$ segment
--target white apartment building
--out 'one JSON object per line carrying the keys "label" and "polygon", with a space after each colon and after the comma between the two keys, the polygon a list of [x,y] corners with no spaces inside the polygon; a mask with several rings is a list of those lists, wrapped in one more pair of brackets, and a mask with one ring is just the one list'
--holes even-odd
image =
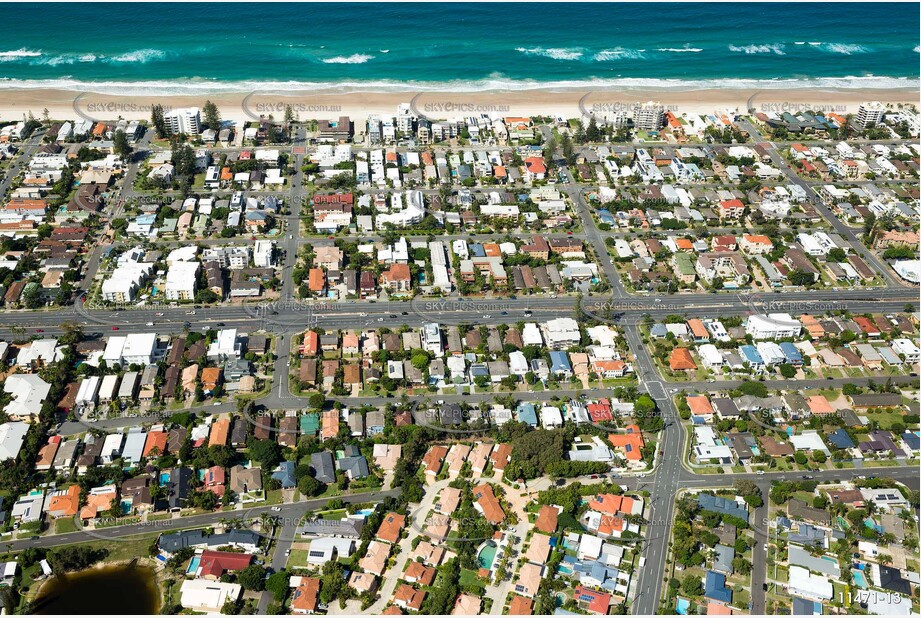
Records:
{"label": "white apartment building", "polygon": [[860,105],[855,120],[856,124],[862,128],[866,128],[871,125],[875,125],[881,123],[885,114],[886,108],[879,102],[868,102]]}
{"label": "white apartment building", "polygon": [[657,130],[664,125],[664,107],[661,103],[651,101],[644,104],[635,104],[632,111],[634,125],[636,129],[643,130]]}
{"label": "white apartment building", "polygon": [[164,287],[164,291],[168,300],[193,300],[195,296],[199,266],[199,262],[186,262],[178,261],[170,265],[166,277],[166,282]]}
{"label": "white apartment building", "polygon": [[134,302],[137,292],[153,271],[154,264],[146,262],[127,262],[115,267],[108,279],[104,281],[101,287],[101,293],[104,300],[108,302],[119,303]]}
{"label": "white apartment building", "polygon": [[250,257],[250,248],[246,246],[227,246],[223,247],[210,247],[205,249],[202,254],[201,259],[203,263],[213,261],[218,263],[221,267],[231,269],[241,269],[245,268],[249,265]]}
{"label": "white apartment building", "polygon": [[801,323],[788,314],[780,313],[767,314],[769,315],[759,314],[750,316],[746,323],[746,333],[752,336],[755,340],[764,339],[771,339],[793,337],[799,336],[802,328]]}
{"label": "white apartment building", "polygon": [[267,240],[256,240],[253,252],[253,261],[255,266],[261,268],[269,268],[274,266],[274,242]]}
{"label": "white apartment building", "polygon": [[437,357],[443,356],[443,347],[440,329],[438,323],[428,323],[423,326],[422,333],[422,341],[423,349],[433,354]]}
{"label": "white apartment building", "polygon": [[200,109],[196,107],[173,110],[164,114],[164,119],[166,126],[171,133],[176,134],[181,134],[198,135],[201,131],[201,126]]}

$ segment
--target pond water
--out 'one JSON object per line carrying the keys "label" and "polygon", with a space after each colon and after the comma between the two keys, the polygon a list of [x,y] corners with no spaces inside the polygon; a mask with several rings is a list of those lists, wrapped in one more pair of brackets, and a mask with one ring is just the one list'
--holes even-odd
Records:
{"label": "pond water", "polygon": [[62,614],[79,615],[146,615],[157,614],[159,610],[159,592],[154,571],[146,566],[113,565],[53,577],[43,584],[34,604],[36,615]]}

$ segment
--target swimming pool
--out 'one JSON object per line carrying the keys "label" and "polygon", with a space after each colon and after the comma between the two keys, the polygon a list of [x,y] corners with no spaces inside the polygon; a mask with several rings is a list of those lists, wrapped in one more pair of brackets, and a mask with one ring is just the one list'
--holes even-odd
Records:
{"label": "swimming pool", "polygon": [[159,485],[164,486],[168,484],[170,480],[170,473],[168,472],[161,472],[159,476]]}
{"label": "swimming pool", "polygon": [[496,544],[492,542],[488,542],[479,550],[477,557],[481,568],[491,569],[498,549]]}
{"label": "swimming pool", "polygon": [[682,598],[678,598],[676,602],[676,613],[680,615],[687,615],[688,610],[690,607],[690,600]]}
{"label": "swimming pool", "polygon": [[200,563],[200,556],[195,554],[190,561],[189,566],[187,570],[187,574],[195,575],[199,567]]}
{"label": "swimming pool", "polygon": [[865,574],[860,570],[855,569],[851,571],[855,585],[862,589],[868,589],[868,583]]}

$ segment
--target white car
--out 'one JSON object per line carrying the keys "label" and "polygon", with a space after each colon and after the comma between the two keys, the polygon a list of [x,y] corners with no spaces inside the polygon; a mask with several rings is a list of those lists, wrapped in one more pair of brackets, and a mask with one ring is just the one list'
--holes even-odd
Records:
{"label": "white car", "polygon": [[491,318],[491,315],[489,314],[485,314],[481,317],[484,319],[488,319]]}
{"label": "white car", "polygon": [[276,512],[280,512],[281,510],[281,508],[277,506],[273,506],[275,507],[271,507],[271,511]]}
{"label": "white car", "polygon": [[147,321],[146,326],[154,326],[154,322],[150,321],[152,322],[148,322]]}
{"label": "white car", "polygon": [[379,322],[383,322],[385,318],[381,317],[376,320]]}
{"label": "white car", "polygon": [[363,312],[359,314],[361,318],[362,317],[367,317],[368,315],[367,313]]}

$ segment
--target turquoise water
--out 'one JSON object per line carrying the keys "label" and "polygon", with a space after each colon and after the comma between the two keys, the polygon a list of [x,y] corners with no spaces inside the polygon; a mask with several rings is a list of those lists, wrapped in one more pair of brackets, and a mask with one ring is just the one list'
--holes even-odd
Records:
{"label": "turquoise water", "polygon": [[197,556],[192,557],[187,571],[188,574],[195,574],[199,567],[200,563],[200,556],[196,555]]}
{"label": "turquoise water", "polygon": [[861,570],[856,570],[855,568],[852,572],[854,582],[859,588],[864,589],[868,589],[868,583],[864,574]]}
{"label": "turquoise water", "polygon": [[159,476],[159,485],[164,486],[168,484],[170,479],[170,474],[167,472],[161,472]]}
{"label": "turquoise water", "polygon": [[497,545],[489,541],[480,551],[478,554],[478,560],[481,567],[487,569],[491,569],[493,563],[497,552]]}
{"label": "turquoise water", "polygon": [[4,6],[6,28],[0,48],[0,77],[7,87],[54,87],[121,94],[144,93],[178,94],[265,89],[284,90],[341,86],[403,91],[415,87],[476,90],[545,87],[634,87],[667,86],[750,87],[794,85],[871,87],[904,86],[918,88],[919,7],[917,3],[807,3],[766,5],[747,3],[675,4],[493,4],[270,4],[103,4],[23,3]]}
{"label": "turquoise water", "polygon": [[682,615],[686,615],[690,606],[690,602],[688,599],[678,598],[676,602],[676,613]]}

